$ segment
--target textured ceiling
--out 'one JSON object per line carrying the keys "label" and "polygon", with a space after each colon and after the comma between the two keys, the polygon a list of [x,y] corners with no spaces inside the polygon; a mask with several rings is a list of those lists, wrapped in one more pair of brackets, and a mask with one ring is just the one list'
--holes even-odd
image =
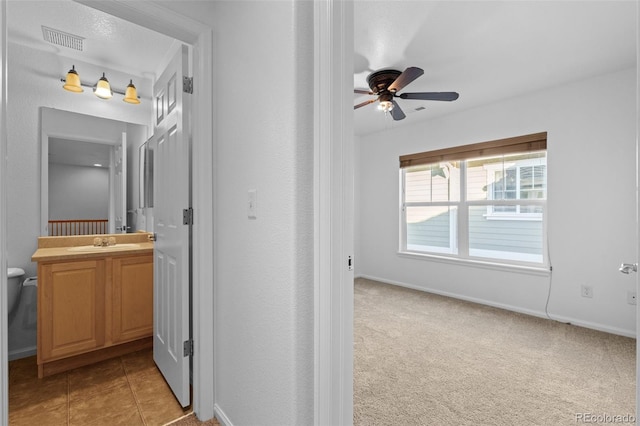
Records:
{"label": "textured ceiling", "polygon": [[[402,70],[409,66],[424,68],[425,74],[406,87],[405,91],[458,91],[461,98],[453,102],[397,100],[408,118],[396,122],[372,105],[354,111],[356,134],[365,134],[405,125],[569,82],[635,66],[637,13],[635,1],[367,1],[355,0],[354,65],[354,87],[367,88],[366,77],[371,71],[386,68]],[[354,95],[354,105],[371,97]]]}
{"label": "textured ceiling", "polygon": [[[9,40],[13,42],[97,65],[124,72],[130,75],[152,78],[173,42],[173,39],[70,0],[51,0],[39,1],[9,0],[7,8]],[[62,47],[43,40],[42,25],[64,32],[83,37],[84,50],[80,52],[70,48]]]}

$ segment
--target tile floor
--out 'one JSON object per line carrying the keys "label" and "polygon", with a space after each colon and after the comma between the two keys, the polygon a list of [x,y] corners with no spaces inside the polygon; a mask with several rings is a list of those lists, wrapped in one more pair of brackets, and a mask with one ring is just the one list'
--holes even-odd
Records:
{"label": "tile floor", "polygon": [[29,425],[48,426],[107,425],[111,426],[120,425],[163,425],[181,417],[192,410],[181,408],[153,361],[152,349],[141,351],[41,379],[37,379],[37,368],[35,356],[9,362],[9,426]]}

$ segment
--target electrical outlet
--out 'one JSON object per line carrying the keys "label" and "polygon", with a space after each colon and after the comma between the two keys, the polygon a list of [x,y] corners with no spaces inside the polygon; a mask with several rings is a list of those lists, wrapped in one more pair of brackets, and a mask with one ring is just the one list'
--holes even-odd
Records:
{"label": "electrical outlet", "polygon": [[637,295],[636,291],[631,291],[631,290],[627,292],[627,300],[628,304],[632,305],[636,305],[637,303]]}
{"label": "electrical outlet", "polygon": [[582,297],[592,298],[593,296],[593,289],[591,286],[583,285],[581,287],[581,293]]}

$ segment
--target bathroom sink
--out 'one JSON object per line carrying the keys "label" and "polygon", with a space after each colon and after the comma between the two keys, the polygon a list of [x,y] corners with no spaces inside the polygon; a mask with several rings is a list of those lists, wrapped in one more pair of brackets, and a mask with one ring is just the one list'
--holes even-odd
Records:
{"label": "bathroom sink", "polygon": [[141,244],[135,243],[123,243],[110,246],[92,246],[94,245],[78,246],[68,247],[67,250],[75,252],[85,252],[108,251],[127,250],[132,249],[139,248]]}

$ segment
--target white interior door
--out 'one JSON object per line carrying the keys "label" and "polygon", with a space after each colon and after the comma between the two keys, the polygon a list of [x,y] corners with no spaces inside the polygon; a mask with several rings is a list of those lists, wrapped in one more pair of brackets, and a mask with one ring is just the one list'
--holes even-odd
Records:
{"label": "white interior door", "polygon": [[114,154],[114,168],[115,172],[114,191],[114,199],[115,209],[114,220],[115,232],[127,233],[127,207],[126,203],[127,195],[127,134],[123,131],[121,143],[115,147]]}
{"label": "white interior door", "polygon": [[190,346],[190,267],[189,251],[190,225],[183,224],[183,210],[190,208],[190,174],[189,167],[190,139],[188,134],[189,106],[183,90],[183,78],[187,73],[188,50],[186,46],[181,47],[154,86],[154,95],[156,112],[154,133],[155,157],[154,182],[154,228],[156,235],[154,254],[154,360],[183,408],[190,404],[190,351],[184,350]]}

